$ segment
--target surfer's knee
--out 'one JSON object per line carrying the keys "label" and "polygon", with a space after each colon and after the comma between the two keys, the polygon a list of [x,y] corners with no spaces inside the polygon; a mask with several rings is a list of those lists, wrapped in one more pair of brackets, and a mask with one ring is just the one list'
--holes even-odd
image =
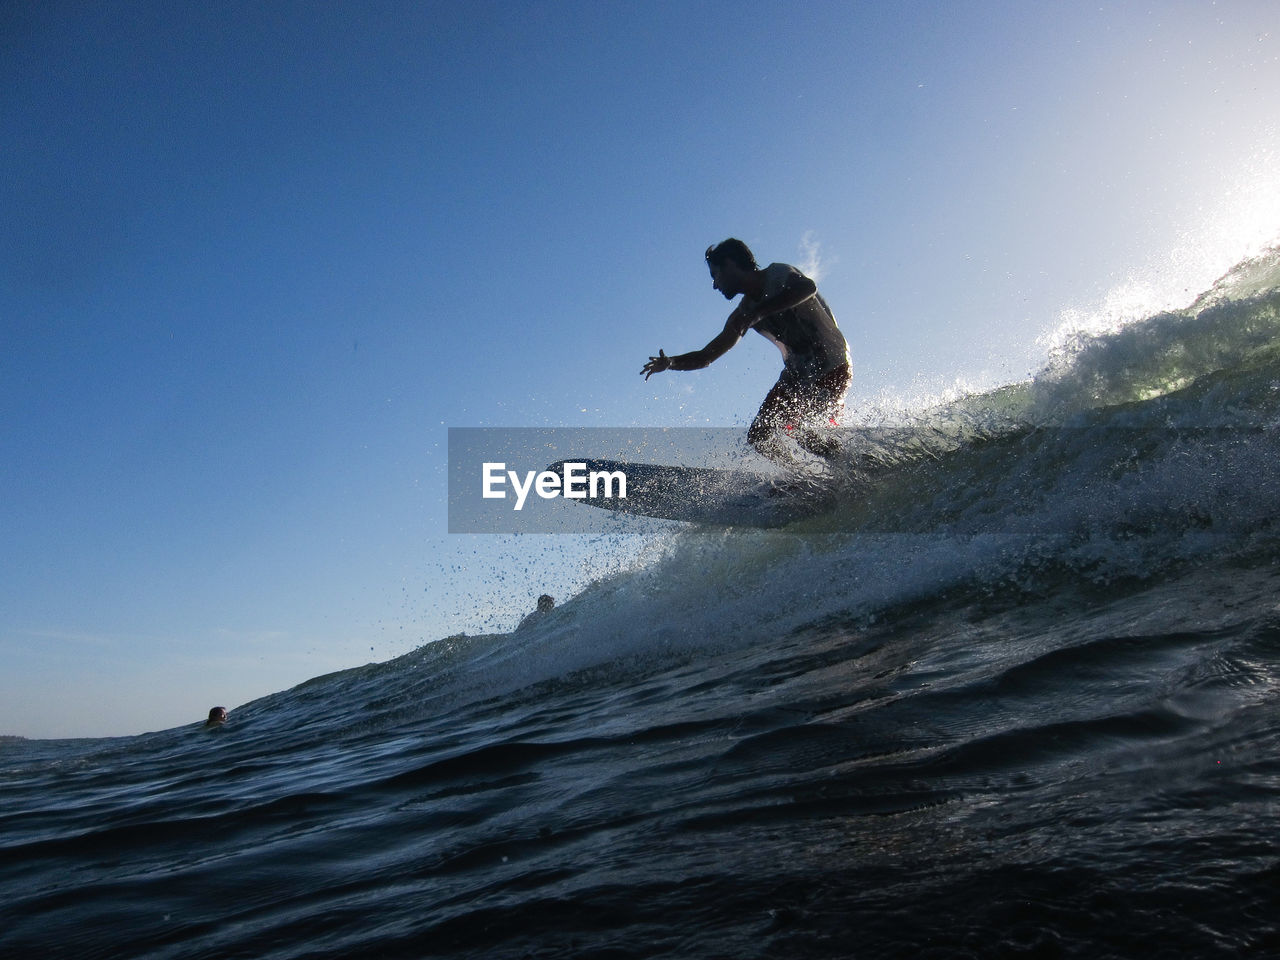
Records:
{"label": "surfer's knee", "polygon": [[771,459],[777,456],[781,445],[779,437],[780,424],[770,419],[758,417],[752,424],[748,431],[747,438],[748,444],[761,454]]}
{"label": "surfer's knee", "polygon": [[748,443],[764,458],[784,467],[793,468],[795,464],[795,458],[787,448],[785,440],[778,429],[772,427],[748,434]]}

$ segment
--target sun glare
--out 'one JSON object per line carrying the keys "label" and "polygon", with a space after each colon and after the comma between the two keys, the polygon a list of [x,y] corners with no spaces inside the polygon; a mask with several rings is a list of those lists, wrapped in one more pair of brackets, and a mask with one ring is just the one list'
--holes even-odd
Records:
{"label": "sun glare", "polygon": [[1050,357],[1082,339],[1104,335],[1134,321],[1187,307],[1236,266],[1280,243],[1280,170],[1273,150],[1259,150],[1213,204],[1203,207],[1199,218],[1178,233],[1169,249],[1113,288],[1096,304],[1087,307],[1062,310],[1057,328],[1037,341]]}

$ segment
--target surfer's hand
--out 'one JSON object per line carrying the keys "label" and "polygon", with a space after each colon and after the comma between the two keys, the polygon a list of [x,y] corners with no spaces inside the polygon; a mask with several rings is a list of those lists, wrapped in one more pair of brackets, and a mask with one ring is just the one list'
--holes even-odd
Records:
{"label": "surfer's hand", "polygon": [[663,372],[671,368],[671,360],[661,348],[658,356],[651,356],[640,372],[645,376],[646,382],[653,373]]}

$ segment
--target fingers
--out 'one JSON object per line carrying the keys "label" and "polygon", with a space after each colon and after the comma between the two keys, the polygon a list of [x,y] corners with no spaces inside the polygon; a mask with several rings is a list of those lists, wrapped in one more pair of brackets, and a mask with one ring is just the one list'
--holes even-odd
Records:
{"label": "fingers", "polygon": [[651,356],[640,372],[640,373],[645,376],[646,382],[652,374],[670,369],[670,359],[666,356],[664,351],[660,348],[659,355],[655,356]]}

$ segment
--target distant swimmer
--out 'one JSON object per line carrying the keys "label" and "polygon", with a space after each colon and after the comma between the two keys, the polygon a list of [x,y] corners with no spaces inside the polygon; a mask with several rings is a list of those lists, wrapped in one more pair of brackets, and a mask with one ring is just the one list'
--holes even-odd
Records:
{"label": "distant swimmer", "polygon": [[646,363],[641,372],[645,377],[668,370],[687,371],[706,367],[730,350],[752,328],[779,347],[785,367],[774,387],[768,392],[748,432],[747,441],[764,456],[789,466],[793,463],[780,434],[786,430],[803,449],[822,457],[832,457],[838,449],[833,439],[815,428],[824,421],[836,425],[852,375],[847,343],[814,281],[792,266],[776,262],[761,270],[750,250],[742,241],[731,238],[708,249],[705,255],[714,287],[729,301],[741,294],[743,299],[728,317],[723,330],[702,349],[669,357],[661,350]]}
{"label": "distant swimmer", "polygon": [[204,725],[205,728],[213,728],[222,726],[228,721],[228,712],[225,707],[215,706],[209,710],[208,718]]}
{"label": "distant swimmer", "polygon": [[554,608],[555,604],[554,598],[546,594],[544,594],[538,597],[536,609],[521,620],[516,629],[518,630],[526,628],[539,620]]}

